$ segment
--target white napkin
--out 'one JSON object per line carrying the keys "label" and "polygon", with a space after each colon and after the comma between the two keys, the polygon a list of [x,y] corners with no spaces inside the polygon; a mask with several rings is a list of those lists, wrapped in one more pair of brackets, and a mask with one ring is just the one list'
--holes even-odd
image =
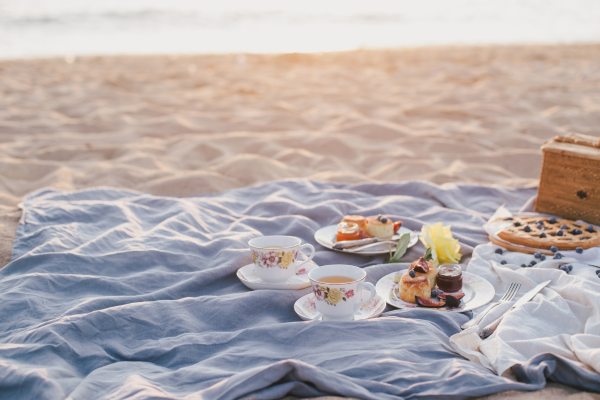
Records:
{"label": "white napkin", "polygon": [[[500,375],[511,376],[511,366],[523,363],[540,353],[554,353],[594,370],[600,374],[600,284],[600,280],[595,273],[598,269],[587,265],[572,257],[555,260],[550,256],[543,263],[539,259],[534,267],[522,268],[520,264],[526,264],[535,259],[533,255],[506,251],[501,255],[494,252],[500,247],[492,244],[476,246],[467,270],[488,280],[496,289],[495,302],[500,299],[511,282],[521,282],[521,289],[513,301],[499,306],[485,316],[479,325],[452,336],[449,341],[455,350],[469,360],[478,363]],[[550,279],[551,283],[529,302],[506,314],[503,320],[493,335],[483,341],[478,337],[478,332],[501,315],[525,293],[540,283]],[[583,254],[572,252],[560,252],[566,255],[575,255],[582,261],[588,259],[590,250],[585,250]],[[573,270],[568,274],[558,269],[561,264],[573,265]],[[485,306],[473,311],[476,316]],[[594,264],[599,265],[600,260],[596,257]],[[506,265],[501,264],[502,260],[508,261]]]}

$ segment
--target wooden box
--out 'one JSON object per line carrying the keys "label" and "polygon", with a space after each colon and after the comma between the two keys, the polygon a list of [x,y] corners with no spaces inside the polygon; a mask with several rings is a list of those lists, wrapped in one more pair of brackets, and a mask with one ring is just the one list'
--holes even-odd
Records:
{"label": "wooden box", "polygon": [[543,152],[543,162],[537,199],[535,205],[535,211],[542,213],[546,213],[574,220],[581,220],[598,225],[600,221],[600,139],[595,137],[571,133],[566,136],[557,136],[544,144],[541,148]]}

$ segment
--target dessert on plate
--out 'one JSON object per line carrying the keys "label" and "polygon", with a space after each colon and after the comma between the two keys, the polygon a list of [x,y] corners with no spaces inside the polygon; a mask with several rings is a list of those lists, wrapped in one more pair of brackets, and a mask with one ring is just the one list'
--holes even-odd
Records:
{"label": "dessert on plate", "polygon": [[402,225],[402,221],[393,222],[391,218],[381,215],[374,217],[367,217],[355,215],[346,215],[338,225],[338,233],[336,237],[336,241],[342,241],[362,239],[376,237],[379,239],[388,239],[392,237]]}
{"label": "dessert on plate", "polygon": [[592,225],[583,224],[575,221],[557,218],[535,217],[508,217],[500,220],[510,221],[511,225],[498,232],[497,236],[501,239],[514,244],[542,249],[550,249],[555,246],[559,250],[575,250],[579,247],[586,249],[600,245],[600,234],[596,228]]}

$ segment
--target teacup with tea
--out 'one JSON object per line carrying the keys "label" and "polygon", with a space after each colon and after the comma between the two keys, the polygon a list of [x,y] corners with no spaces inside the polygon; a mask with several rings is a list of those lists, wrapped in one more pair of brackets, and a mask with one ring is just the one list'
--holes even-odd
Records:
{"label": "teacup with tea", "polygon": [[[308,275],[310,281],[315,295],[315,302],[316,310],[323,315],[323,319],[342,320],[350,320],[354,319],[354,313],[376,296],[375,287],[370,283],[365,281],[366,277],[366,273],[363,269],[349,265],[327,265],[310,271]],[[363,289],[368,290],[371,295],[365,300],[361,301],[361,293]]]}
{"label": "teacup with tea", "polygon": [[[302,244],[300,238],[289,236],[265,236],[250,240],[248,243],[251,249],[255,268],[254,270],[257,277],[266,282],[273,283],[284,282],[296,274],[301,268],[305,264],[314,258],[315,250],[311,244]],[[304,249],[310,249],[310,254],[305,261],[298,262],[298,254]]]}

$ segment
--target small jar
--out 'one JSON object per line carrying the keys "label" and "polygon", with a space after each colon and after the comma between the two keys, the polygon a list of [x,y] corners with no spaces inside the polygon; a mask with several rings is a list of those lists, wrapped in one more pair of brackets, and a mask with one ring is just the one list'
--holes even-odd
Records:
{"label": "small jar", "polygon": [[445,292],[456,292],[462,289],[462,270],[461,265],[457,264],[444,264],[438,267],[437,280],[437,285],[439,289]]}
{"label": "small jar", "polygon": [[358,225],[356,223],[346,222],[342,222],[337,225],[337,232],[336,241],[342,241],[357,240],[360,238],[359,229]]}

